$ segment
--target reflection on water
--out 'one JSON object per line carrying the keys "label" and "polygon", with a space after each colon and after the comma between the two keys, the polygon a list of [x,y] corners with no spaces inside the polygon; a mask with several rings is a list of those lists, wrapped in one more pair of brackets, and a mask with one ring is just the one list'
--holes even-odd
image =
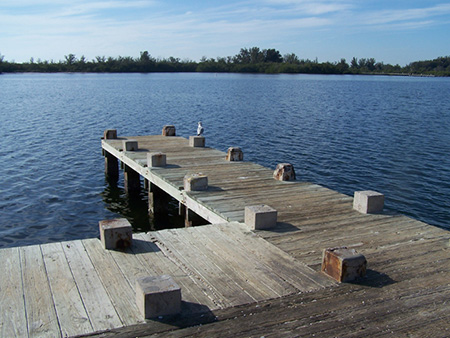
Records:
{"label": "reflection on water", "polygon": [[169,200],[167,213],[148,214],[148,193],[142,184],[139,194],[128,194],[123,187],[119,187],[114,181],[105,180],[105,190],[101,193],[105,206],[108,210],[129,220],[135,232],[145,232],[163,229],[184,227],[184,216],[179,216],[178,202],[172,198]]}

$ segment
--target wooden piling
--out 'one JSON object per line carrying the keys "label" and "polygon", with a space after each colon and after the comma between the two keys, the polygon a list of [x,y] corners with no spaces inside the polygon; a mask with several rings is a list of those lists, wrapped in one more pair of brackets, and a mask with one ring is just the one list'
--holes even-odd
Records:
{"label": "wooden piling", "polygon": [[156,185],[150,182],[150,187],[148,190],[148,206],[149,214],[158,215],[167,214],[170,197],[167,193]]}
{"label": "wooden piling", "polygon": [[125,165],[124,172],[124,187],[126,192],[130,194],[139,194],[141,186],[140,183],[140,175],[134,170],[128,166]]}
{"label": "wooden piling", "polygon": [[110,182],[117,182],[118,180],[119,175],[118,162],[117,158],[108,152],[104,150],[105,171],[105,175]]}

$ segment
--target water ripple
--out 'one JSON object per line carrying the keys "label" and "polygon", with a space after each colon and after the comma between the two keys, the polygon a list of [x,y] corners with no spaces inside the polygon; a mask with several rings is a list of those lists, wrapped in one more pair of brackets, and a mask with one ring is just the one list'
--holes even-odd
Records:
{"label": "water ripple", "polygon": [[0,247],[48,242],[98,236],[98,221],[107,218],[127,216],[139,230],[155,226],[146,216],[145,194],[140,201],[130,201],[123,190],[123,181],[115,189],[105,183],[100,145],[100,137],[104,129],[117,128],[120,135],[160,134],[163,124],[176,124],[178,135],[187,137],[195,132],[197,121],[203,120],[208,145],[224,151],[230,146],[242,146],[246,159],[273,168],[280,162],[293,162],[300,180],[309,181],[352,195],[354,190],[369,189],[377,190],[386,194],[386,206],[434,225],[449,227],[450,211],[450,110],[450,79],[288,75],[184,74],[4,74],[0,76],[0,119],[2,138],[0,188]]}

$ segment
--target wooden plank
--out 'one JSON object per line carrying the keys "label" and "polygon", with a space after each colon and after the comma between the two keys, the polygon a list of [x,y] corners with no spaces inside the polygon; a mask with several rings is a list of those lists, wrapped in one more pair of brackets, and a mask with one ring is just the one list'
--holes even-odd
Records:
{"label": "wooden plank", "polygon": [[[245,247],[262,261],[281,277],[300,290],[305,291],[310,291],[329,286],[336,285],[333,281],[325,276],[316,272],[305,265],[296,260],[280,249],[270,244],[263,239],[253,233],[247,228],[245,224],[237,223],[231,223],[226,226],[222,226],[222,231],[237,241],[236,242]],[[236,233],[240,232],[247,234],[244,238]],[[261,245],[257,245],[258,241]]]}
{"label": "wooden plank", "polygon": [[185,266],[191,271],[196,274],[209,289],[215,302],[223,307],[228,306],[233,306],[253,302],[256,300],[244,292],[241,287],[234,282],[232,278],[224,274],[222,270],[217,266],[203,253],[199,252],[197,247],[191,243],[185,240],[181,232],[167,230],[163,230],[153,234],[158,240],[169,248],[175,259]]}
{"label": "wooden plank", "polygon": [[136,305],[136,294],[134,289],[134,285],[130,285],[129,281],[124,275],[123,271],[121,270],[112,256],[110,250],[104,250],[99,239],[85,239],[83,243],[97,273],[103,284],[120,319],[124,325],[132,325],[144,321]]}
{"label": "wooden plank", "polygon": [[95,269],[81,241],[64,242],[63,248],[82,299],[94,330],[104,330],[122,326],[122,323],[100,279],[97,274]]}
{"label": "wooden plank", "polygon": [[[199,229],[200,227],[183,228],[182,235],[189,244],[191,248],[195,247],[197,252],[205,255],[217,268],[219,272],[226,275],[240,288],[239,291],[243,292],[251,297],[255,301],[259,301],[278,296],[270,289],[266,288],[260,283],[258,279],[252,278],[248,271],[243,269],[240,263],[243,257],[239,257],[237,261],[226,255],[224,250],[221,250],[222,245],[218,246],[211,242],[208,236],[203,235]],[[252,256],[247,258],[251,260]]]}
{"label": "wooden plank", "polygon": [[61,331],[63,337],[92,332],[93,328],[90,322],[67,261],[61,243],[53,243],[42,245],[41,247],[48,279]]}
{"label": "wooden plank", "polygon": [[[143,266],[146,266],[150,269],[154,270],[158,275],[166,274],[171,275],[181,288],[182,292],[182,299],[184,303],[198,304],[206,307],[210,310],[214,310],[220,308],[218,304],[214,302],[214,299],[208,295],[209,291],[207,286],[201,283],[188,269],[184,270],[182,266],[178,266],[170,257],[169,253],[167,253],[163,244],[157,242],[157,240],[151,236],[151,233],[147,234],[136,234],[135,238],[140,240],[133,245],[132,250]],[[196,310],[190,309],[192,313]]]}
{"label": "wooden plank", "polygon": [[[277,209],[279,226],[273,229],[251,232],[242,225],[220,225],[182,231],[168,231],[152,235],[150,247],[160,247],[158,268],[166,269],[164,259],[171,260],[174,274],[181,268],[186,283],[192,279],[195,285],[217,302],[219,322],[178,331],[165,332],[166,336],[213,336],[226,334],[230,336],[253,336],[274,335],[282,337],[318,335],[329,336],[375,336],[389,333],[421,336],[436,326],[440,336],[446,336],[449,305],[446,300],[449,296],[450,259],[448,253],[448,233],[408,218],[387,213],[379,215],[362,215],[352,209],[352,198],[323,187],[305,182],[280,182],[272,179],[272,170],[249,162],[226,163],[223,159],[224,153],[210,149],[192,149],[184,138],[140,137],[146,149],[163,148],[171,162],[172,167],[151,171],[154,177],[173,189],[183,203],[189,198],[191,209],[224,219],[228,217],[242,220],[245,205],[265,203]],[[319,270],[323,249],[328,246],[350,245],[365,255],[369,262],[368,276],[357,284],[340,285],[335,288],[325,288],[335,283],[304,264]],[[254,299],[268,296],[280,286],[271,282],[279,277],[285,283],[310,292],[302,295],[291,294],[273,301],[263,301],[264,305],[251,305],[225,309],[233,304],[226,299],[231,295],[223,291],[229,280],[216,278],[218,273],[231,275],[242,291],[246,288],[244,281],[254,288],[258,285],[259,271],[253,269],[250,260],[257,256],[257,268],[272,274],[271,278],[259,282],[265,286],[261,293],[252,293]],[[180,193],[184,174],[200,170],[208,175],[210,187],[207,191]],[[146,151],[126,154],[127,160],[135,161],[141,172]],[[153,256],[145,250],[146,242],[142,242],[140,261],[155,266]],[[243,256],[249,258],[241,264]]]}
{"label": "wooden plank", "polygon": [[0,249],[0,310],[0,337],[28,337],[27,323],[25,315],[25,308],[22,281],[21,263],[18,248]]}
{"label": "wooden plank", "polygon": [[29,337],[60,337],[61,334],[47,277],[41,250],[40,246],[34,245],[35,246],[21,247],[20,249],[22,276],[24,291],[25,309],[27,318],[28,332]]}
{"label": "wooden plank", "polygon": [[282,278],[274,273],[270,268],[253,255],[247,250],[239,245],[222,231],[222,226],[207,225],[200,227],[196,227],[194,235],[198,234],[203,236],[198,238],[204,242],[209,240],[214,246],[210,249],[219,255],[223,255],[228,258],[227,264],[230,264],[234,269],[242,271],[246,275],[250,282],[253,282],[253,287],[264,289],[267,294],[266,299],[284,296],[299,291],[294,287],[288,283]]}

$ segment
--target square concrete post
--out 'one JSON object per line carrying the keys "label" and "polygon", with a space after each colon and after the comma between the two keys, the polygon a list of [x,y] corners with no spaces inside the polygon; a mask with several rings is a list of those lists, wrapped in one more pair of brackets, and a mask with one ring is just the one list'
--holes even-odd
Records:
{"label": "square concrete post", "polygon": [[165,136],[176,136],[176,129],[174,125],[164,125],[162,131],[162,135]]}
{"label": "square concrete post", "polygon": [[384,195],[380,193],[373,191],[355,191],[354,195],[353,206],[354,209],[362,213],[382,213],[384,206]]}
{"label": "square concrete post", "polygon": [[137,151],[138,149],[138,142],[135,140],[123,140],[123,151]]}
{"label": "square concrete post", "polygon": [[271,207],[266,205],[257,205],[253,206],[245,206],[245,224],[251,228],[251,229],[258,230],[264,229],[271,228],[275,227],[277,222],[277,211]]}
{"label": "square concrete post", "polygon": [[104,131],[104,134],[103,139],[117,139],[117,130],[115,129],[108,129]]}
{"label": "square concrete post", "polygon": [[364,256],[356,252],[356,250],[345,247],[340,247],[338,248],[329,248],[324,250],[321,270],[339,282],[347,282],[352,281],[359,277],[363,277],[365,275],[367,262]]}
{"label": "square concrete post", "polygon": [[151,276],[138,278],[136,281],[136,302],[137,306],[144,318],[148,319],[160,316],[178,314],[181,310],[181,289],[170,275],[163,275],[161,276]]}
{"label": "square concrete post", "polygon": [[166,154],[159,152],[155,152],[157,153],[147,153],[147,166],[150,167],[165,167],[166,165]]}
{"label": "square concrete post", "polygon": [[100,238],[104,249],[123,249],[131,246],[132,242],[132,227],[128,220],[124,218],[120,218],[122,219],[103,220],[99,222]]}
{"label": "square concrete post", "polygon": [[196,173],[194,174],[187,174],[184,178],[184,190],[187,191],[198,191],[207,190],[208,188],[208,177],[205,175],[201,173]]}
{"label": "square concrete post", "polygon": [[192,147],[205,147],[205,137],[201,136],[189,136],[189,145]]}

